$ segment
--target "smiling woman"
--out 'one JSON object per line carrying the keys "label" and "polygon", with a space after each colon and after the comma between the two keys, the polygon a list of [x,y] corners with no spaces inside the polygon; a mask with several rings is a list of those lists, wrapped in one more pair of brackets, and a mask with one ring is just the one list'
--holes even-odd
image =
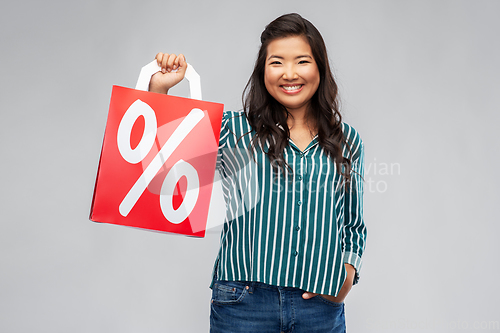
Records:
{"label": "smiling woman", "polygon": [[309,144],[315,136],[317,131],[313,122],[307,117],[311,99],[318,89],[320,78],[319,72],[310,47],[306,39],[302,36],[291,36],[271,41],[267,48],[268,57],[266,63],[264,80],[266,89],[273,98],[286,108],[291,117],[287,121],[290,132],[290,137],[300,150],[304,150]]}
{"label": "smiling woman", "polygon": [[272,41],[267,48],[268,57],[266,62],[265,73],[265,86],[270,95],[276,99],[279,103],[286,107],[288,112],[292,115],[294,119],[304,119],[306,115],[312,96],[316,93],[320,80],[320,75],[309,44],[305,38],[301,36],[292,36]]}
{"label": "smiling woman", "polygon": [[[245,89],[243,112],[225,112],[222,121],[218,163],[227,210],[225,223],[222,231],[220,249],[214,266],[210,325],[212,333],[249,332],[345,332],[344,301],[352,286],[358,279],[367,234],[363,219],[362,182],[364,160],[363,143],[355,130],[341,121],[337,100],[337,87],[330,70],[326,48],[320,34],[312,24],[297,14],[288,14],[278,18],[267,26],[261,36],[261,46],[253,73]],[[152,91],[165,93],[183,78],[187,65],[184,56],[159,53],[156,58],[163,71],[154,75],[150,87]]]}

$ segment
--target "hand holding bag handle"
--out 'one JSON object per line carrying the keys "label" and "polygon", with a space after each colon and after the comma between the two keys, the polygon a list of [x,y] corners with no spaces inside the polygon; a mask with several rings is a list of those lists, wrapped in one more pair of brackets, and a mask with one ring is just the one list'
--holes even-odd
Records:
{"label": "hand holding bag handle", "polygon": [[[158,65],[157,60],[153,60],[153,61],[143,67],[142,67],[135,89],[140,90],[148,91],[149,83],[153,74],[161,71],[161,67]],[[201,85],[200,77],[193,67],[188,62],[186,70],[185,77],[189,82],[190,88],[190,98],[195,99],[202,100]]]}

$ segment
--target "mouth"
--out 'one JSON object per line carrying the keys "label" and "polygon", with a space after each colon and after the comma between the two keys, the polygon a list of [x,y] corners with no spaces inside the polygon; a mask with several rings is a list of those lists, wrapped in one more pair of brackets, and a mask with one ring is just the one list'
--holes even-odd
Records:
{"label": "mouth", "polygon": [[302,90],[303,86],[302,84],[297,84],[299,85],[281,85],[280,87],[282,90],[283,91],[288,94],[292,94],[300,92]]}

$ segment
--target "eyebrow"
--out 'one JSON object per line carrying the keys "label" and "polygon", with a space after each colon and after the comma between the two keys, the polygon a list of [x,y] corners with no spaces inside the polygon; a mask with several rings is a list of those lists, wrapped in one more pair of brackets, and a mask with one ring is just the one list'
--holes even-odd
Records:
{"label": "eyebrow", "polygon": [[[300,55],[296,57],[294,58],[296,59],[303,58],[305,58],[303,57],[312,59],[312,56],[308,55]],[[271,58],[284,59],[284,57],[279,56],[275,55],[271,55],[267,60],[270,60]]]}

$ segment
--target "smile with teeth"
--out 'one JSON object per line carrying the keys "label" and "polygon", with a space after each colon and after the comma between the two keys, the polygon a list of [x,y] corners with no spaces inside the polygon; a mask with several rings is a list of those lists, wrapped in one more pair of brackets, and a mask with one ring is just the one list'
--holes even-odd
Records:
{"label": "smile with teeth", "polygon": [[300,91],[303,86],[304,85],[299,84],[297,85],[282,85],[281,88],[286,92],[296,92]]}

